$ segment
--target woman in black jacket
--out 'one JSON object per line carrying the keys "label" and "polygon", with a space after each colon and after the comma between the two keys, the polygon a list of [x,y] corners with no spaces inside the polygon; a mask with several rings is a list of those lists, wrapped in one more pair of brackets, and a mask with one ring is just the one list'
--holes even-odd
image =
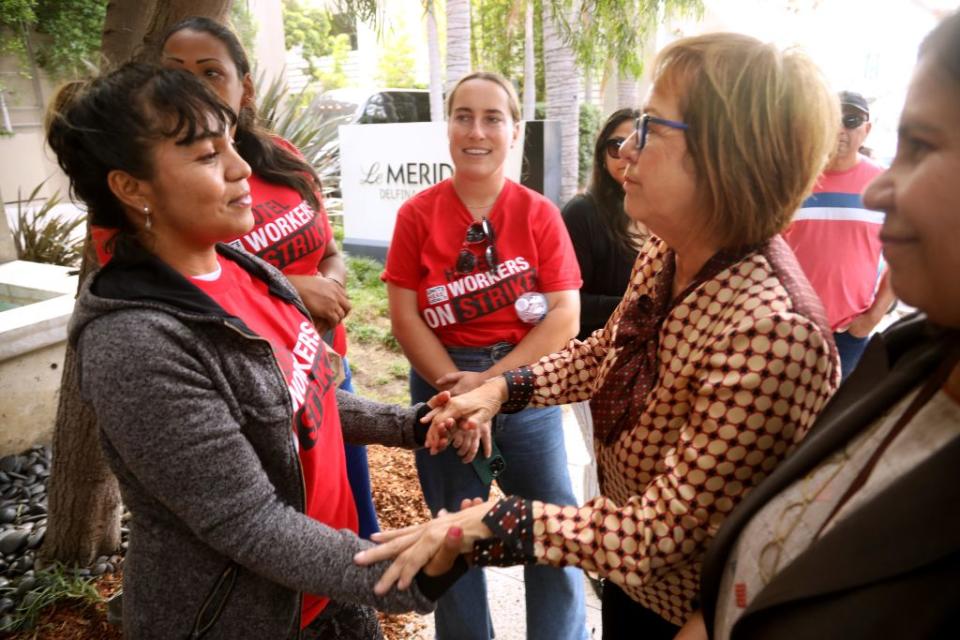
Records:
{"label": "woman in black jacket", "polygon": [[572,240],[580,267],[583,284],[580,290],[581,307],[579,339],[584,339],[605,324],[625,292],[639,248],[647,234],[643,226],[631,220],[623,210],[624,192],[622,184],[627,161],[620,156],[619,148],[625,139],[633,133],[639,113],[636,109],[620,109],[609,116],[598,136],[595,144],[591,182],[588,190],[570,200],[563,209],[562,216]]}
{"label": "woman in black jacket", "polygon": [[424,573],[410,592],[375,595],[371,589],[385,565],[358,570],[350,559],[369,544],[357,537],[357,517],[345,470],[343,440],[415,447],[415,410],[379,405],[336,390],[343,371],[338,355],[325,346],[297,292],[278,270],[252,255],[221,243],[251,229],[250,166],[239,156],[230,132],[236,116],[202,81],[184,71],[130,63],[94,81],[69,83],[55,98],[46,136],[78,199],[86,203],[92,223],[112,231],[112,260],[84,283],[71,323],[70,340],[77,350],[81,393],[96,415],[102,446],[132,515],[130,543],[124,567],[123,627],[126,638],[380,638],[382,633],[372,609],[429,611],[444,586]]}

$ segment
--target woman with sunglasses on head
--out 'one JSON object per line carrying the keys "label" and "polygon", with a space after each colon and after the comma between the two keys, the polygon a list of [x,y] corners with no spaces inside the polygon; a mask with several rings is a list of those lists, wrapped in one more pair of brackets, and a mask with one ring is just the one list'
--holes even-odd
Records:
{"label": "woman with sunglasses on head", "polygon": [[[705,547],[734,506],[785,458],[803,437],[839,382],[838,359],[821,305],[780,234],[827,161],[839,107],[813,62],[796,50],[781,51],[748,36],[719,33],[678,40],[661,51],[653,68],[653,87],[634,130],[620,148],[627,160],[624,210],[653,234],[640,251],[626,294],[603,329],[529,365],[505,372],[433,413],[436,419],[458,419],[466,429],[484,424],[498,412],[591,400],[602,495],[578,509],[518,496],[471,506],[426,524],[373,537],[384,544],[359,555],[358,563],[399,556],[377,588],[407,583],[443,540],[450,525],[459,527],[475,564],[528,564],[581,567],[606,577],[602,599],[604,638],[671,638],[692,613]],[[444,429],[436,423],[428,437],[428,447],[443,447]]]}
{"label": "woman with sunglasses on head", "polygon": [[374,608],[428,612],[444,586],[424,576],[413,592],[375,595],[371,588],[387,565],[359,571],[350,557],[369,544],[356,536],[357,518],[345,472],[343,439],[412,448],[417,439],[416,410],[380,405],[335,389],[342,373],[338,356],[326,347],[295,290],[279,271],[260,259],[222,243],[249,231],[253,224],[248,164],[238,155],[230,132],[236,116],[204,83],[184,71],[130,63],[94,81],[70,83],[56,95],[48,121],[47,139],[79,200],[85,203],[92,223],[110,231],[111,260],[83,284],[71,322],[69,338],[77,353],[80,390],[96,416],[101,444],[133,519],[124,568],[123,633],[129,638],[382,638]]}
{"label": "woman with sunglasses on head", "polygon": [[[513,85],[497,74],[478,72],[463,77],[448,94],[446,106],[449,146],[454,176],[414,196],[400,207],[383,277],[387,283],[393,332],[411,364],[410,385],[412,401],[423,401],[443,388],[455,395],[469,391],[487,379],[559,348],[577,333],[579,268],[557,208],[542,196],[504,177],[507,155],[519,136],[519,109]],[[415,456],[423,493],[432,512],[458,509],[463,499],[489,495],[490,477],[498,471],[490,468],[491,437],[506,464],[497,480],[506,491],[562,504],[575,504],[566,464],[560,409],[532,408],[505,418],[494,433],[482,432],[484,455],[474,460],[478,445],[475,431],[455,434],[452,448],[437,455]],[[525,571],[528,638],[582,639],[586,633],[582,574],[579,570],[532,566]],[[436,617],[437,637],[443,640],[487,640],[493,636],[483,572],[472,570],[439,601]]]}
{"label": "woman with sunglasses on head", "polygon": [[620,146],[633,132],[636,120],[641,114],[634,109],[620,109],[609,116],[598,135],[595,146],[591,180],[587,191],[574,197],[563,207],[562,216],[574,246],[583,279],[580,295],[581,306],[579,339],[584,340],[595,331],[603,327],[620,301],[629,283],[630,274],[640,247],[648,235],[642,224],[630,218],[623,210],[624,194],[623,185],[627,160],[620,153]]}
{"label": "woman with sunglasses on head", "polygon": [[[252,174],[249,180],[255,224],[250,231],[233,240],[233,244],[269,262],[284,273],[296,289],[324,338],[344,358],[347,347],[346,332],[342,321],[352,308],[345,292],[346,265],[338,249],[320,194],[320,181],[315,171],[292,144],[264,129],[258,122],[250,64],[237,35],[223,24],[206,17],[189,17],[172,26],[161,40],[158,62],[164,66],[183,69],[202,79],[237,115],[235,137],[239,154],[251,165]],[[357,508],[361,536],[367,538],[379,528],[371,493],[366,447],[347,444],[345,448],[348,476]],[[349,364],[344,360],[345,378],[341,388],[353,392]],[[102,264],[109,257],[102,241],[97,244]],[[95,228],[95,237],[101,239],[108,234]]]}

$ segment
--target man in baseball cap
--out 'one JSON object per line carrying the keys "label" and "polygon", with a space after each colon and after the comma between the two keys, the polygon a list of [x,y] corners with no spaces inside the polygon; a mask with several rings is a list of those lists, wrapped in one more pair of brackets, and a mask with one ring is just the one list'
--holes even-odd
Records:
{"label": "man in baseball cap", "polygon": [[887,272],[881,272],[881,245],[878,234],[884,218],[882,213],[864,209],[861,196],[866,186],[884,169],[859,152],[871,128],[869,103],[861,93],[843,90],[839,95],[842,112],[836,149],[825,171],[819,178],[812,194],[801,206],[784,236],[825,307],[841,359],[841,373],[844,378],[852,371],[864,350],[870,334],[894,301]]}
{"label": "man in baseball cap", "polygon": [[841,125],[836,152],[828,169],[838,170],[855,167],[859,160],[859,151],[871,129],[870,114],[868,101],[859,93],[851,91],[844,91],[839,94],[842,112]]}

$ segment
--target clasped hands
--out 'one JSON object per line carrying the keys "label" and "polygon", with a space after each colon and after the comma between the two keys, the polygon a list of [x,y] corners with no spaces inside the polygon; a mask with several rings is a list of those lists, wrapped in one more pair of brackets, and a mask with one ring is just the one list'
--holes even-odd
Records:
{"label": "clasped hands", "polygon": [[[424,446],[434,455],[452,445],[465,464],[473,460],[482,444],[485,457],[490,457],[492,450],[491,422],[505,399],[506,391],[505,384],[501,378],[493,378],[460,395],[451,390],[439,393],[428,402],[432,410],[421,419],[424,424],[430,423]],[[437,384],[459,380],[470,375],[483,375],[467,372],[457,372],[440,377]]]}
{"label": "clasped hands", "polygon": [[434,519],[424,523],[394,530],[375,533],[371,538],[378,546],[367,549],[354,556],[354,563],[363,566],[386,560],[393,560],[374,587],[376,595],[385,595],[395,584],[399,590],[407,590],[421,568],[428,576],[440,575],[451,569],[459,554],[469,554],[477,540],[489,537],[493,534],[482,520],[496,500],[485,501],[476,498],[463,500],[460,511],[451,514],[442,509]]}
{"label": "clasped hands", "polygon": [[[379,545],[356,554],[354,561],[360,565],[368,565],[385,560],[394,560],[374,587],[375,594],[384,595],[395,585],[402,590],[407,589],[421,568],[429,575],[438,575],[450,570],[459,554],[471,553],[475,541],[489,537],[493,534],[482,520],[496,501],[463,500],[460,511],[451,514],[441,509],[434,520],[400,529],[375,533],[371,539]],[[476,454],[479,441],[483,443],[485,455],[491,454],[490,423],[506,397],[506,386],[501,378],[494,378],[461,395],[451,396],[449,390],[439,393],[428,401],[431,410],[422,419],[423,423],[430,423],[425,445],[434,455],[453,443],[464,462],[470,462]]]}

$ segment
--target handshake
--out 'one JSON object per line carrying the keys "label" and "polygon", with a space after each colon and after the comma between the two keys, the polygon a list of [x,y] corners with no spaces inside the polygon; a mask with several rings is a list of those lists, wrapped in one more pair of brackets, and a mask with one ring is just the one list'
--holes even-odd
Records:
{"label": "handshake", "polygon": [[[375,594],[384,595],[395,585],[402,590],[407,589],[421,569],[429,576],[439,575],[449,571],[460,555],[470,554],[476,541],[491,537],[492,533],[482,520],[497,501],[476,499],[462,501],[459,511],[452,513],[441,510],[432,521],[399,529],[377,533],[371,539],[379,545],[357,553],[353,560],[359,565],[369,565],[385,560],[393,561],[375,585]],[[449,391],[442,391],[428,401],[430,411],[420,420],[429,426],[424,445],[434,455],[452,445],[464,463],[472,462],[482,445],[485,458],[493,452],[491,422],[506,399],[507,391],[505,381],[500,377],[490,379],[467,393],[453,397]]]}
{"label": "handshake", "polygon": [[442,391],[431,398],[427,403],[431,410],[420,420],[425,424],[430,424],[424,445],[434,455],[452,445],[464,463],[472,462],[482,444],[484,457],[490,457],[493,447],[491,429],[492,419],[498,412],[507,395],[506,385],[502,377],[494,377],[465,394],[453,396],[449,391]]}

